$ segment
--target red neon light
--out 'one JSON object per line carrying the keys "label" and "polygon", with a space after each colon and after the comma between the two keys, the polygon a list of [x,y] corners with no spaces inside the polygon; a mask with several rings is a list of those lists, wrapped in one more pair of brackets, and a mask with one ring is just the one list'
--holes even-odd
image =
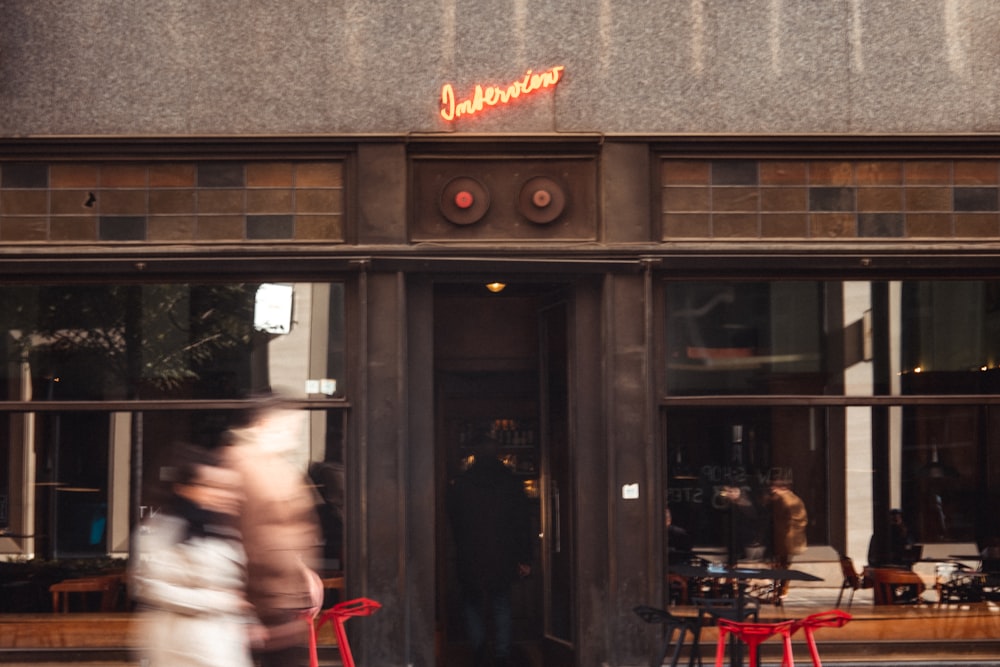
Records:
{"label": "red neon light", "polygon": [[473,94],[465,100],[456,101],[454,89],[451,84],[443,84],[441,92],[442,107],[440,114],[444,120],[451,121],[461,116],[469,116],[484,110],[485,108],[509,103],[520,96],[529,94],[545,88],[553,87],[560,81],[565,66],[557,66],[538,74],[534,74],[529,69],[522,79],[516,81],[505,87],[476,85]]}

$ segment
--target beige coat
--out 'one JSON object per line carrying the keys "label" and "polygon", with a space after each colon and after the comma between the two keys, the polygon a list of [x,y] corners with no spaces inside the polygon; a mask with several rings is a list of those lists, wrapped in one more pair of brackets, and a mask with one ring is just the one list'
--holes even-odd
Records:
{"label": "beige coat", "polygon": [[276,448],[262,446],[251,439],[242,441],[237,436],[235,444],[228,446],[223,459],[226,464],[239,472],[242,478],[242,489],[246,499],[241,514],[241,528],[244,546],[248,556],[248,599],[254,606],[262,622],[269,626],[284,623],[293,613],[308,609],[314,605],[310,576],[319,559],[322,539],[315,507],[316,498],[304,473],[295,468]]}
{"label": "beige coat", "polygon": [[808,522],[807,512],[803,501],[787,487],[775,487],[772,491],[772,509],[774,530],[773,549],[776,559],[786,558],[804,552],[807,546],[806,529]]}

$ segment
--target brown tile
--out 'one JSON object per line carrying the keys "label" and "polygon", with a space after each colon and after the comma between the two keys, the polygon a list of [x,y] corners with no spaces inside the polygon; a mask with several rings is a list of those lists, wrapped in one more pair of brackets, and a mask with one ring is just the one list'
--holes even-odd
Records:
{"label": "brown tile", "polygon": [[807,185],[807,176],[808,170],[807,163],[803,162],[773,161],[761,161],[759,165],[759,181],[761,185]]}
{"label": "brown tile", "polygon": [[292,189],[250,189],[246,191],[247,205],[247,212],[251,214],[256,213],[289,213],[292,209]]}
{"label": "brown tile", "polygon": [[904,192],[904,198],[905,210],[921,212],[930,211],[951,211],[953,207],[953,192],[951,188],[943,187],[907,187]]}
{"label": "brown tile", "polygon": [[781,188],[760,188],[760,207],[762,211],[772,211],[776,212],[789,211],[808,211],[808,188],[804,187],[798,188],[783,187]]}
{"label": "brown tile", "polygon": [[857,192],[857,211],[876,212],[903,211],[903,189],[888,187],[858,187]]}
{"label": "brown tile", "polygon": [[192,189],[158,189],[149,191],[149,213],[153,215],[172,214],[193,214],[196,210],[196,191]]}
{"label": "brown tile", "polygon": [[253,188],[262,187],[272,187],[287,188],[293,186],[293,164],[286,162],[264,162],[262,163],[247,163],[246,170],[247,187]]}
{"label": "brown tile", "polygon": [[836,161],[827,161],[814,161],[809,163],[809,183],[812,185],[835,185],[839,186],[850,185],[854,184],[854,166],[852,162]]}
{"label": "brown tile", "polygon": [[343,215],[296,215],[295,220],[295,239],[302,240],[344,241],[343,226]]}
{"label": "brown tile", "polygon": [[10,242],[45,241],[48,236],[48,218],[44,216],[1,216],[0,221],[0,241]]}
{"label": "brown tile", "polygon": [[662,200],[663,211],[668,212],[698,211],[705,212],[710,211],[710,191],[708,187],[669,187],[663,189]]}
{"label": "brown tile", "polygon": [[296,164],[295,171],[295,184],[296,188],[325,187],[343,187],[343,168],[341,162],[306,162]]}
{"label": "brown tile", "polygon": [[98,184],[99,166],[90,164],[55,164],[50,167],[50,187],[54,189],[69,188],[96,188]]}
{"label": "brown tile", "polygon": [[103,215],[145,215],[147,208],[147,190],[101,190],[96,193],[97,198],[96,205],[97,210]]}
{"label": "brown tile", "polygon": [[49,165],[39,163],[0,163],[0,188],[9,189],[46,189],[50,186]]}
{"label": "brown tile", "polygon": [[901,238],[905,237],[904,216],[901,212],[879,212],[877,213],[862,213],[858,215],[857,229],[859,237],[868,238]]}
{"label": "brown tile", "polygon": [[195,235],[196,240],[245,240],[245,220],[244,216],[227,215],[209,216],[202,215],[197,217],[197,227]]}
{"label": "brown tile", "polygon": [[665,214],[663,218],[662,240],[667,241],[679,238],[709,238],[711,234],[711,216],[707,214]]}
{"label": "brown tile", "polygon": [[52,215],[97,216],[96,199],[91,199],[93,192],[86,190],[53,190],[50,194],[50,205]]}
{"label": "brown tile", "polygon": [[949,213],[906,213],[905,218],[905,229],[907,238],[950,238],[953,234],[953,215]]}
{"label": "brown tile", "polygon": [[856,215],[852,213],[815,213],[810,215],[810,237],[815,238],[857,238],[857,222]]}
{"label": "brown tile", "polygon": [[1000,163],[995,160],[972,160],[970,161],[955,161],[954,166],[954,184],[959,185],[991,185],[1000,183]]}
{"label": "brown tile", "polygon": [[665,185],[708,185],[711,181],[711,163],[707,161],[685,160],[664,160],[661,164],[661,182]]}
{"label": "brown tile", "polygon": [[145,188],[147,184],[147,169],[145,165],[126,164],[122,165],[102,165],[100,172],[100,184],[102,188]]}
{"label": "brown tile", "polygon": [[948,161],[929,161],[915,160],[904,162],[904,179],[906,184],[927,185],[950,185],[952,178],[952,163]]}
{"label": "brown tile", "polygon": [[903,163],[898,161],[859,161],[855,167],[856,180],[858,185],[897,185],[902,183],[903,173]]}
{"label": "brown tile", "polygon": [[761,213],[761,236],[767,238],[808,238],[809,216],[805,213]]}
{"label": "brown tile", "polygon": [[714,238],[756,238],[760,237],[759,220],[757,214],[747,214],[727,213],[713,215],[712,229]]}
{"label": "brown tile", "polygon": [[149,217],[147,224],[147,240],[152,241],[189,241],[194,239],[197,222],[195,216],[171,215],[155,215]]}
{"label": "brown tile", "polygon": [[104,241],[145,241],[147,232],[147,218],[143,215],[101,215],[98,220],[98,239]]}
{"label": "brown tile", "polygon": [[198,191],[198,210],[200,214],[228,213],[232,214],[244,212],[245,202],[245,190],[241,189],[203,189]]}
{"label": "brown tile", "polygon": [[344,212],[344,191],[340,189],[329,189],[303,190],[295,191],[296,213],[316,213],[331,214]]}
{"label": "brown tile", "polygon": [[964,213],[955,215],[954,234],[956,238],[966,237],[971,238],[995,238],[1000,236],[1000,214],[994,213]]}
{"label": "brown tile", "polygon": [[193,188],[196,183],[196,165],[192,163],[164,163],[149,166],[149,188]]}
{"label": "brown tile", "polygon": [[712,192],[712,210],[716,212],[722,211],[731,212],[754,212],[758,211],[759,191],[757,187],[713,187]]}
{"label": "brown tile", "polygon": [[50,219],[50,241],[97,241],[97,216],[66,216]]}
{"label": "brown tile", "polygon": [[44,215],[48,213],[48,191],[41,189],[9,190],[0,191],[0,213],[7,215]]}

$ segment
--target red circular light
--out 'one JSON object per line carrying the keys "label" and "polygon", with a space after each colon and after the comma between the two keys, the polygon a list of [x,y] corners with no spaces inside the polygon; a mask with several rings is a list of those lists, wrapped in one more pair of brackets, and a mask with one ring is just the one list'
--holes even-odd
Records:
{"label": "red circular light", "polygon": [[549,205],[553,199],[551,195],[546,189],[540,189],[532,194],[532,203],[539,208],[543,208]]}
{"label": "red circular light", "polygon": [[469,209],[474,203],[474,196],[468,191],[463,190],[455,194],[454,201],[456,206],[462,209]]}

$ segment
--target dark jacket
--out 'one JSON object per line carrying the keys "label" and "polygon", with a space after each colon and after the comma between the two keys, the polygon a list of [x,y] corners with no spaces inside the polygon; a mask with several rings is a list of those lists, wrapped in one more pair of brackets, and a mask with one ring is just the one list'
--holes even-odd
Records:
{"label": "dark jacket", "polygon": [[532,550],[529,506],[521,483],[508,468],[494,458],[485,458],[477,462],[455,480],[448,491],[448,509],[456,544],[458,574],[461,585],[489,591],[504,590],[518,577],[518,564],[531,564]]}

